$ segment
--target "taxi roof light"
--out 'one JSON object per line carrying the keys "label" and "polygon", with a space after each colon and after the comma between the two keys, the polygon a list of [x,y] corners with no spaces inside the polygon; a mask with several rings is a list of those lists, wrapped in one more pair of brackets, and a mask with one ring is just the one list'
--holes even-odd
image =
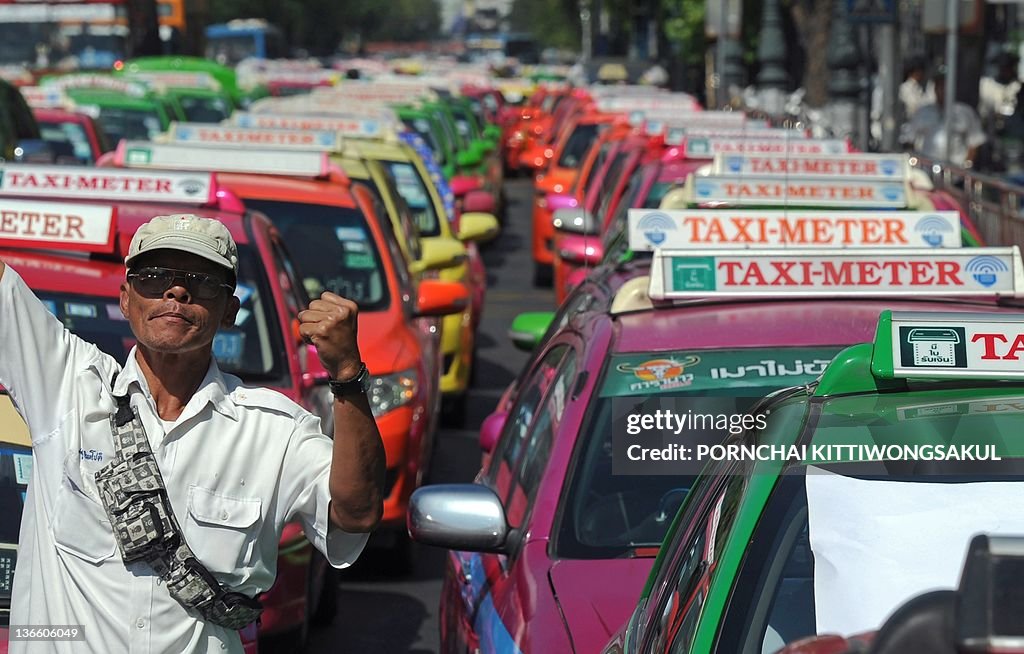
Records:
{"label": "taxi roof light", "polygon": [[971,247],[973,248],[839,249],[807,248],[789,250],[771,249],[715,249],[655,250],[651,268],[649,295],[652,300],[667,301],[701,298],[792,298],[877,297],[912,298],[927,297],[1024,298],[1024,270],[1019,247]]}
{"label": "taxi roof light", "polygon": [[223,172],[288,176],[316,179],[347,179],[338,167],[330,164],[327,151],[321,151],[202,146],[122,140],[118,146],[114,160],[116,165],[128,168],[148,168],[197,171],[214,170]]}
{"label": "taxi roof light", "polygon": [[909,155],[903,154],[873,153],[869,154],[817,155],[791,154],[787,155],[773,154],[739,153],[719,153],[714,156],[713,170],[715,175],[783,175],[807,178],[822,177],[834,178],[838,176],[871,179],[904,180],[909,176]]}
{"label": "taxi roof light", "polygon": [[167,132],[167,140],[172,143],[211,146],[239,147],[260,146],[293,150],[339,152],[343,147],[340,134],[335,131],[315,130],[276,129],[237,127],[199,123],[187,123],[173,122]]}
{"label": "taxi roof light", "polygon": [[850,144],[847,140],[833,139],[775,139],[741,138],[685,137],[682,144],[686,158],[710,158],[719,153],[741,153],[787,155],[841,155],[850,152]]}
{"label": "taxi roof light", "polygon": [[709,175],[691,175],[685,185],[691,195],[690,203],[706,207],[753,206],[840,207],[883,209],[905,209],[910,207],[911,199],[916,198],[904,179],[883,179],[842,176],[823,176],[713,174]]}

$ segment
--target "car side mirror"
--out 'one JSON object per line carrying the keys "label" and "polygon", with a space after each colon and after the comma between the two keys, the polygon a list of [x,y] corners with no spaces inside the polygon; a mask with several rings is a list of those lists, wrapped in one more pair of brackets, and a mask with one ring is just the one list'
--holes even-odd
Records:
{"label": "car side mirror", "polygon": [[508,334],[514,345],[517,349],[529,352],[534,350],[539,345],[541,340],[546,333],[555,317],[555,313],[550,311],[543,311],[539,312],[526,312],[518,314],[514,319],[509,329]]}
{"label": "car side mirror", "polygon": [[412,262],[410,269],[413,274],[456,267],[464,263],[469,258],[465,245],[457,239],[437,237],[423,240],[421,244],[421,255],[419,259]]}
{"label": "car side mirror", "polygon": [[479,484],[439,484],[420,487],[411,495],[407,517],[407,528],[413,540],[428,545],[462,551],[503,553],[511,531],[501,501],[492,489]]}
{"label": "car side mirror", "polygon": [[430,279],[420,281],[418,288],[418,293],[415,313],[417,317],[427,317],[449,315],[463,312],[468,307],[470,300],[469,291],[463,283]]}
{"label": "car side mirror", "polygon": [[556,210],[553,215],[552,222],[555,229],[561,232],[573,234],[577,234],[598,235],[600,230],[597,220],[593,213],[585,209],[578,208],[568,208]]}
{"label": "car side mirror", "polygon": [[463,242],[473,242],[480,243],[490,241],[496,237],[500,228],[498,221],[494,216],[488,213],[473,212],[461,214],[460,218],[458,238]]}
{"label": "car side mirror", "polygon": [[504,411],[495,411],[486,417],[481,425],[479,435],[479,444],[482,451],[489,454],[494,451],[507,420],[508,414]]}

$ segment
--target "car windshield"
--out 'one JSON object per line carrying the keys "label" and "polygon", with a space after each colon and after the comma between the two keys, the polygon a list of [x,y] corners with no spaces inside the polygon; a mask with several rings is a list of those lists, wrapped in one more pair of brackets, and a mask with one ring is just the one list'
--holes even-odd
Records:
{"label": "car windshield", "polygon": [[69,163],[92,164],[93,160],[92,146],[84,129],[79,123],[71,122],[52,122],[40,121],[39,125],[42,138],[48,143],[55,152],[58,164]]}
{"label": "car windshield", "polygon": [[230,115],[231,109],[223,98],[215,97],[206,97],[183,95],[178,98],[188,122],[211,123],[220,123]]}
{"label": "car windshield", "polygon": [[[218,332],[212,345],[220,370],[236,375],[246,382],[276,382],[287,374],[287,364],[282,346],[280,325],[265,270],[255,251],[246,245],[239,245],[239,279],[235,292],[241,306],[233,327]],[[82,295],[69,292],[40,292],[36,293],[43,303],[69,330],[85,340],[94,344],[122,364],[136,341],[127,320],[122,315],[117,298]]]}
{"label": "car windshield", "polygon": [[[22,516],[29,478],[32,468],[32,449],[26,446],[6,442],[0,436],[0,614],[5,618],[11,602],[16,555]],[[12,419],[20,420],[12,409],[3,413]],[[0,403],[10,404],[9,396],[0,393]],[[5,430],[8,425],[0,424]]]}
{"label": "car windshield", "polygon": [[121,139],[136,140],[149,140],[162,132],[163,128],[160,116],[156,109],[148,110],[113,107],[102,107],[99,112],[98,121],[112,143],[118,143]]}
{"label": "car windshield", "polygon": [[440,235],[440,226],[435,205],[425,182],[414,164],[407,162],[384,161],[394,179],[398,191],[412,212],[419,230],[421,237],[431,237]]}
{"label": "car windshield", "polygon": [[704,416],[692,428],[647,430],[642,438],[664,443],[719,444],[730,432],[721,428],[720,416],[740,416],[770,390],[814,380],[840,348],[787,348],[615,354],[605,366],[598,396],[593,400],[576,445],[576,453],[556,531],[556,557],[578,559],[613,558],[631,555],[638,548],[659,547],[672,519],[695,480],[699,469],[665,462],[635,461],[630,469],[613,470],[612,453],[620,447],[625,416],[653,414],[668,405],[676,415]]}
{"label": "car windshield", "polygon": [[581,124],[576,127],[568,139],[557,163],[558,167],[574,169],[579,166],[597,135],[599,126],[595,124]]}
{"label": "car windshield", "polygon": [[[969,401],[962,390],[925,391],[873,396],[838,397],[824,402],[808,442],[813,445],[915,446],[994,445],[1004,461],[941,460],[883,455],[871,462],[836,451],[817,457],[814,466],[794,465],[780,479],[768,501],[748,547],[722,632],[727,642],[721,651],[748,652],[774,651],[801,638],[821,633],[849,634],[876,630],[890,613],[909,598],[929,590],[956,587],[968,544],[975,533],[1006,535],[1024,533],[1024,519],[1017,507],[1024,485],[1024,461],[1018,435],[1024,432],[1024,400],[1020,388],[973,390]],[[799,422],[793,422],[778,433],[799,434]]]}
{"label": "car windshield", "polygon": [[290,251],[304,253],[294,261],[309,297],[317,299],[325,290],[337,293],[357,303],[362,311],[378,311],[388,308],[390,298],[385,271],[377,245],[361,211],[353,208],[297,202],[245,199],[245,206],[264,213],[271,218]]}

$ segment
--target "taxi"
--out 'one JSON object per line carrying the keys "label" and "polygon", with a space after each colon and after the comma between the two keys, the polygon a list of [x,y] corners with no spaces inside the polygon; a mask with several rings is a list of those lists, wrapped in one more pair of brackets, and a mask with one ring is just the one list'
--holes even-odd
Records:
{"label": "taxi", "polygon": [[[516,383],[508,411],[484,421],[496,441],[475,483],[425,487],[415,493],[410,508],[410,533],[420,542],[449,548],[441,603],[442,648],[454,651],[596,651],[613,624],[628,615],[631,596],[638,596],[670,523],[699,469],[688,476],[647,470],[621,454],[635,440],[626,436],[625,415],[645,405],[652,415],[668,397],[686,412],[729,416],[744,414],[759,396],[794,383],[811,383],[842,348],[869,336],[882,308],[907,310],[943,307],[980,311],[997,308],[996,296],[1016,292],[1003,281],[990,287],[973,278],[967,267],[992,256],[1002,265],[1016,264],[1019,253],[1005,249],[958,248],[954,247],[930,249],[881,248],[813,250],[768,248],[717,253],[696,249],[657,252],[651,275],[622,283],[608,311],[599,306],[572,314],[531,361],[530,368]],[[711,271],[728,271],[737,265],[818,272],[836,266],[840,279],[815,274],[811,283],[763,284],[751,289],[728,285],[728,272],[690,274],[711,258]],[[672,436],[689,446],[719,444],[727,435],[724,430],[682,426]],[[862,276],[845,277],[844,271],[869,266],[900,271],[887,287]]]}
{"label": "taxi", "polygon": [[164,131],[177,116],[168,106],[157,99],[140,85],[124,85],[124,90],[119,91],[112,88],[67,88],[66,93],[77,105],[95,113],[96,119],[112,144],[125,138],[140,139],[151,138]]}
{"label": "taxi", "polygon": [[54,151],[57,164],[78,163],[84,165],[94,165],[101,155],[112,148],[97,121],[84,112],[53,108],[34,108],[33,113],[38,123],[43,140],[47,142]]}
{"label": "taxi", "polygon": [[581,115],[578,119],[563,131],[559,141],[555,144],[550,165],[535,178],[535,191],[532,212],[532,226],[531,249],[534,266],[534,283],[538,285],[549,285],[552,273],[554,229],[552,223],[552,209],[547,206],[546,198],[549,193],[562,193],[573,187],[582,165],[588,159],[587,155],[600,133],[616,121],[623,120],[620,116],[593,112]]}
{"label": "taxi", "polygon": [[[1024,320],[1019,306],[990,306],[987,313],[963,312],[961,306],[909,312],[893,309],[880,312],[874,337],[841,351],[815,382],[769,394],[753,410],[768,417],[764,424],[731,437],[722,447],[749,452],[777,448],[781,456],[725,456],[707,463],[678,512],[640,601],[625,626],[603,650],[605,654],[680,652],[774,652],[804,639],[830,633],[833,651],[847,651],[843,637],[875,631],[900,604],[925,591],[956,588],[965,554],[974,534],[1019,535],[1024,527],[1014,499],[1021,493],[1021,449],[1016,439],[1024,427],[1024,379],[1019,360],[1024,334]],[[1021,276],[1020,268],[992,270],[998,279]],[[1018,256],[993,260],[1019,266]]]}
{"label": "taxi", "polygon": [[[305,300],[299,279],[283,250],[281,235],[262,214],[247,212],[239,200],[207,172],[121,171],[111,169],[4,165],[0,195],[6,210],[0,237],[4,260],[16,269],[54,315],[71,330],[122,362],[135,341],[117,306],[120,285],[124,278],[123,258],[135,229],[155,215],[187,212],[221,220],[239,245],[240,270],[236,292],[242,307],[234,327],[219,332],[212,347],[221,369],[251,383],[276,389],[326,421],[333,405],[327,388],[317,382],[323,371],[310,363],[310,353],[293,328]],[[301,524],[289,522],[282,531],[275,583],[262,597],[265,607],[260,628],[261,636],[295,630],[304,635],[312,619],[328,619],[333,614],[334,588],[329,566],[306,539]]]}
{"label": "taxi", "polygon": [[[294,262],[295,277],[300,281],[291,300],[296,313],[326,289],[343,295],[360,305],[359,347],[371,374],[370,404],[386,449],[387,469],[382,528],[375,532],[375,543],[395,550],[397,563],[409,567],[413,557],[402,529],[410,494],[423,482],[432,454],[441,394],[439,388],[441,358],[435,317],[464,314],[469,302],[468,291],[460,282],[413,279],[390,220],[382,214],[370,190],[364,186],[353,187],[347,177],[328,161],[327,154],[300,142],[297,148],[218,147],[213,145],[124,141],[119,145],[112,163],[132,169],[217,170],[219,183],[243,200],[246,208],[267,214],[279,232],[284,251],[303,252]],[[431,268],[444,268],[452,263],[444,252],[434,262],[424,262]],[[309,381],[325,392],[326,376],[321,369]],[[319,366],[314,351],[307,352],[307,366]],[[325,433],[330,433],[331,421],[324,420]]]}
{"label": "taxi", "polygon": [[[200,146],[219,143],[274,139],[301,148],[321,149],[341,153],[336,161],[356,171],[364,164],[387,207],[395,232],[403,237],[395,239],[403,247],[412,240],[401,220],[403,210],[395,203],[398,196],[412,209],[421,246],[412,271],[436,270],[441,280],[462,283],[480,303],[443,318],[441,332],[442,360],[440,390],[447,400],[448,414],[458,422],[464,414],[464,405],[473,363],[475,331],[482,308],[482,293],[476,290],[486,285],[486,277],[479,278],[466,260],[467,252],[463,244],[493,238],[497,231],[497,220],[485,214],[465,214],[460,217],[459,233],[455,234],[447,218],[444,202],[433,184],[422,160],[412,147],[395,138],[385,139],[337,138],[338,134],[369,136],[369,131],[360,127],[365,121],[353,121],[350,131],[319,132],[179,124],[172,127],[168,138],[174,143],[193,143]],[[450,265],[446,267],[431,266],[428,261],[441,258]],[[344,121],[335,125],[336,130],[350,122]],[[416,253],[407,251],[406,258]]]}
{"label": "taxi", "polygon": [[199,73],[213,77],[232,101],[235,107],[241,108],[267,95],[267,88],[258,84],[246,84],[244,80],[240,80],[238,73],[235,69],[221,65],[205,58],[179,55],[142,57],[126,60],[120,70],[115,70],[115,75],[120,74],[128,75],[139,74]]}
{"label": "taxi", "polygon": [[230,96],[222,90],[220,82],[207,72],[138,71],[126,73],[121,78],[151,85],[160,89],[160,95],[168,99],[181,108],[182,120],[199,123],[219,123],[229,118],[234,108],[234,104]]}

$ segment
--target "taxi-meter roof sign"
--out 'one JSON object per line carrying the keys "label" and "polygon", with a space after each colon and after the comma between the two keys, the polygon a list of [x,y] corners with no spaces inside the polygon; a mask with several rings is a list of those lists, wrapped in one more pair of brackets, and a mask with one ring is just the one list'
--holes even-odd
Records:
{"label": "taxi-meter roof sign", "polygon": [[205,174],[159,171],[148,172],[74,166],[44,166],[5,164],[0,166],[0,196],[100,200],[104,201],[161,202],[202,205],[212,202],[215,186],[212,174]]}
{"label": "taxi-meter roof sign", "polygon": [[114,251],[115,213],[113,207],[100,205],[18,200],[0,197],[0,246],[60,250],[73,250],[103,253],[109,253]]}
{"label": "taxi-meter roof sign", "polygon": [[732,210],[728,209],[690,210],[629,209],[628,214],[629,248],[634,251],[650,251],[660,247],[665,249],[751,247],[862,247],[885,248],[929,247],[962,247],[960,214],[955,211],[892,211]]}
{"label": "taxi-meter roof sign", "polygon": [[788,250],[768,249],[696,250],[655,250],[648,293],[652,301],[711,297],[760,298],[776,296],[793,297],[919,297],[923,295],[952,296],[1024,296],[1024,270],[1019,249],[1014,246],[1009,248],[885,249],[835,249],[807,248]]}
{"label": "taxi-meter roof sign", "polygon": [[132,141],[122,140],[117,149],[119,163],[129,168],[163,168],[183,170],[215,170],[224,172],[281,175],[316,178],[326,175],[329,170],[328,154],[324,151],[271,149],[264,148],[210,147],[202,146],[200,150],[196,146],[177,144],[159,144],[146,141]]}
{"label": "taxi-meter roof sign", "polygon": [[908,204],[908,194],[905,182],[862,178],[836,177],[832,178],[812,177],[779,176],[709,175],[705,176],[692,176],[690,181],[694,203],[701,205],[778,205],[836,207],[881,208],[906,208]]}
{"label": "taxi-meter roof sign", "polygon": [[784,175],[804,177],[833,177],[837,176],[902,180],[908,176],[909,158],[907,154],[845,154],[841,156],[775,155],[759,155],[750,153],[716,154],[712,168],[714,175]]}
{"label": "taxi-meter roof sign", "polygon": [[256,114],[237,111],[231,118],[236,126],[246,128],[296,130],[315,130],[339,132],[344,135],[371,138],[379,137],[383,131],[383,120],[355,115],[350,117],[338,116],[293,115],[281,114]]}
{"label": "taxi-meter roof sign", "polygon": [[732,138],[687,137],[684,144],[684,155],[689,158],[713,158],[716,154],[727,153],[774,154],[781,155],[841,155],[850,151],[847,141],[835,139],[778,139]]}
{"label": "taxi-meter roof sign", "polygon": [[342,146],[340,135],[335,131],[312,130],[274,129],[236,127],[199,123],[172,123],[168,133],[168,140],[175,143],[223,146],[261,146],[299,150],[328,151],[339,151]]}
{"label": "taxi-meter roof sign", "polygon": [[1024,315],[972,313],[886,312],[881,315],[877,328],[871,365],[873,374],[882,379],[901,378],[949,379],[960,378],[1023,380],[1024,373]]}

